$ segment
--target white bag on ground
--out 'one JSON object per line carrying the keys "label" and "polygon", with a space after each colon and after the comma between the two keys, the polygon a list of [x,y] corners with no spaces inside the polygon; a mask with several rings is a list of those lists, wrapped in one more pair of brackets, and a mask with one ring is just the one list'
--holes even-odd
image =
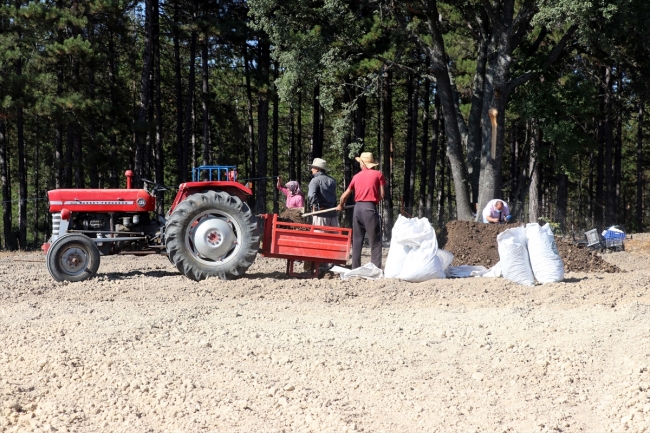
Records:
{"label": "white bag on ground", "polygon": [[482,266],[461,265],[459,266],[451,266],[446,269],[445,272],[448,277],[461,278],[474,277],[478,277],[488,272],[488,269]]}
{"label": "white bag on ground", "polygon": [[548,223],[541,227],[536,223],[531,223],[526,225],[525,229],[530,262],[534,276],[540,283],[551,283],[563,281],[564,276],[564,265],[556,246],[555,238]]}
{"label": "white bag on ground", "polygon": [[378,279],[383,278],[383,274],[382,270],[371,263],[368,263],[360,267],[350,270],[346,270],[346,272],[340,273],[342,279],[345,280],[355,277],[361,277],[365,279],[375,280]]}
{"label": "white bag on ground", "polygon": [[435,233],[433,233],[433,238],[429,240],[421,242],[420,247],[410,249],[398,278],[412,282],[421,282],[433,279],[446,277],[444,271],[442,262],[440,258],[437,254],[437,241],[435,238]]}
{"label": "white bag on ground", "polygon": [[484,277],[497,278],[502,276],[501,266],[501,262],[498,262],[484,274],[481,276]]}
{"label": "white bag on ground", "polygon": [[526,231],[524,227],[518,227],[506,230],[497,236],[498,249],[503,277],[518,284],[533,286],[535,282],[534,276],[530,265],[529,256],[526,244]]}
{"label": "white bag on ground", "polygon": [[450,268],[452,261],[453,263],[454,256],[452,253],[446,250],[438,248],[437,255],[440,259],[442,264],[443,270],[444,272],[449,266]]}

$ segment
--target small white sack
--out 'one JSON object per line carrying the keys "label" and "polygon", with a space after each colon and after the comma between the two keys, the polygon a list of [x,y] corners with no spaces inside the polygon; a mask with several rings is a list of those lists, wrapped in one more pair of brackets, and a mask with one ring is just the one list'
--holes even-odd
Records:
{"label": "small white sack", "polygon": [[446,250],[438,248],[437,255],[440,259],[442,264],[443,270],[446,270],[449,266],[450,268],[452,261],[453,263],[454,256],[452,253]]}
{"label": "small white sack", "polygon": [[534,276],[530,264],[528,250],[526,244],[526,231],[524,227],[519,227],[506,230],[497,236],[498,249],[503,277],[516,283],[529,286],[533,286],[535,282]]}
{"label": "small white sack", "polygon": [[408,253],[401,272],[398,278],[412,282],[421,282],[433,279],[446,277],[443,268],[442,262],[437,254],[437,241],[435,238],[435,233],[433,233],[433,239],[428,240],[421,243],[420,247],[411,249]]}
{"label": "small white sack", "polygon": [[484,274],[481,276],[484,277],[497,278],[502,276],[501,263],[502,262],[498,262]]}
{"label": "small white sack", "polygon": [[343,280],[347,280],[354,277],[361,277],[365,279],[375,280],[378,279],[383,278],[383,274],[382,270],[371,263],[368,263],[362,266],[345,272],[340,275]]}
{"label": "small white sack", "polygon": [[464,278],[471,277],[480,276],[484,274],[489,271],[485,267],[481,266],[461,265],[459,266],[451,266],[447,268],[445,273],[448,277],[459,278]]}
{"label": "small white sack", "polygon": [[559,282],[563,280],[564,276],[564,265],[556,246],[555,238],[548,223],[541,227],[536,223],[531,223],[526,225],[526,232],[527,244],[532,270],[536,279],[542,284]]}

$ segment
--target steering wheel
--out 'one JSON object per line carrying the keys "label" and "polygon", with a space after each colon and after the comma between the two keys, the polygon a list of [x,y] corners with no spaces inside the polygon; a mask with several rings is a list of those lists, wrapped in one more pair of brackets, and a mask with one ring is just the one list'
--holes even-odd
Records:
{"label": "steering wheel", "polygon": [[162,192],[176,189],[174,187],[158,184],[157,183],[147,179],[141,178],[142,182],[149,185],[152,185],[153,187],[152,191],[155,193],[156,192]]}

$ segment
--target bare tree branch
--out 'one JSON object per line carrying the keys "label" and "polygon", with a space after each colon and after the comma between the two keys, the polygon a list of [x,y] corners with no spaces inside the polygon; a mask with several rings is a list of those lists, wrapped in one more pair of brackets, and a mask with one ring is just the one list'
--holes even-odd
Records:
{"label": "bare tree branch", "polygon": [[512,80],[508,83],[507,90],[509,92],[513,90],[520,85],[525,83],[547,69],[558,60],[559,57],[564,53],[567,42],[571,39],[578,28],[578,24],[573,24],[567,31],[560,41],[554,48],[538,71],[529,71]]}

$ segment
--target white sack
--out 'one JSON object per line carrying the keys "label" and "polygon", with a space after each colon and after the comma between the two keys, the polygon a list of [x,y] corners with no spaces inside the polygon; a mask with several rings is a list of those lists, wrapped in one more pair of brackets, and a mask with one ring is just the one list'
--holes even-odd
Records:
{"label": "white sack", "polygon": [[498,262],[484,274],[481,276],[484,277],[497,278],[502,276],[501,263],[502,262]]}
{"label": "white sack", "polygon": [[429,222],[426,218],[406,218],[400,215],[393,228],[391,235],[391,247],[393,242],[410,247],[419,247],[422,242],[434,239],[435,243],[435,247],[437,250],[437,241],[435,237],[435,233]]}
{"label": "white sack", "polygon": [[526,235],[530,262],[534,276],[540,283],[551,283],[563,281],[564,276],[564,264],[558,252],[554,236],[548,223],[541,227],[536,223],[531,223],[526,225],[525,231]]}
{"label": "white sack", "polygon": [[412,282],[420,282],[438,278],[445,278],[442,261],[437,254],[437,242],[434,231],[432,239],[421,242],[420,247],[410,249],[398,278]]}
{"label": "white sack", "polygon": [[497,236],[498,249],[503,277],[518,284],[533,286],[535,282],[534,276],[530,265],[529,256],[526,244],[526,231],[524,227],[518,227],[506,230]]}
{"label": "white sack", "polygon": [[446,270],[451,264],[453,262],[454,256],[452,253],[446,250],[442,249],[439,248],[436,254],[440,258],[442,265],[443,270]]}
{"label": "white sack", "polygon": [[345,280],[355,277],[361,277],[365,279],[375,280],[378,279],[383,278],[383,274],[382,270],[371,263],[366,263],[368,264],[362,266],[345,272],[340,274],[342,279]]}
{"label": "white sack", "polygon": [[411,247],[406,246],[398,243],[393,240],[391,242],[389,251],[384,268],[384,274],[386,278],[398,278],[404,264],[404,262]]}
{"label": "white sack", "polygon": [[459,265],[461,266],[450,266],[445,270],[448,277],[461,278],[474,277],[481,276],[489,271],[484,266]]}

